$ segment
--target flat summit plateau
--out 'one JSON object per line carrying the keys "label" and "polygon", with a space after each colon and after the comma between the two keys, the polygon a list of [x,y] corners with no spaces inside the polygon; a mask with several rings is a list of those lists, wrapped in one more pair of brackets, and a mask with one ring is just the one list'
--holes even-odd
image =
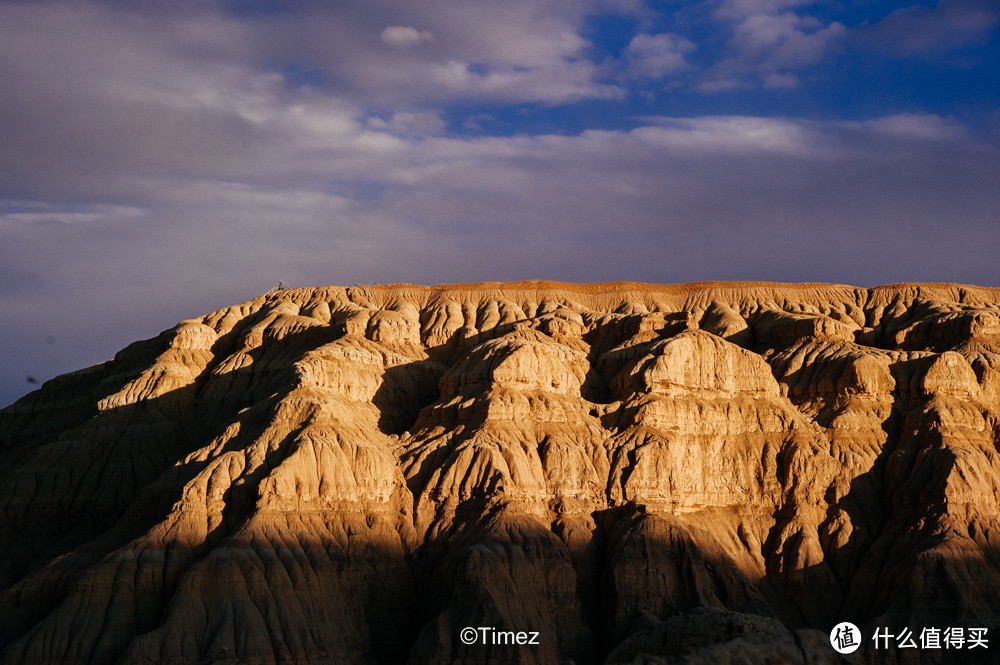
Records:
{"label": "flat summit plateau", "polygon": [[[706,665],[994,663],[1000,655],[1000,290],[948,284],[902,284],[869,289],[825,284],[711,283],[674,285],[521,282],[436,286],[387,285],[280,290],[188,321],[124,349],[106,363],[55,378],[0,413],[0,664],[356,664]],[[893,632],[985,628],[990,648],[880,648],[870,637],[884,626]],[[846,657],[832,650],[828,632],[842,620],[859,625],[864,646]],[[520,631],[533,643],[507,642]]]}

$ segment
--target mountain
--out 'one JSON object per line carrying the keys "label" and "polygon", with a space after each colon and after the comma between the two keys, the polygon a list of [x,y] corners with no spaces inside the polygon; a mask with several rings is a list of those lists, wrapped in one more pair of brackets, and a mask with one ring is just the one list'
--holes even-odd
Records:
{"label": "mountain", "polygon": [[[72,663],[533,664],[991,663],[1000,656],[1000,288],[906,284],[867,289],[825,284],[707,283],[671,286],[524,282],[427,287],[402,285],[282,290],[191,320],[121,351],[111,361],[54,379],[0,413],[0,664]],[[864,646],[843,657],[831,648],[829,633],[842,620],[859,625]],[[995,639],[988,649],[954,640],[922,649],[918,639],[945,631]],[[880,645],[872,636],[888,629],[895,639]],[[908,629],[919,648],[897,645]]]}

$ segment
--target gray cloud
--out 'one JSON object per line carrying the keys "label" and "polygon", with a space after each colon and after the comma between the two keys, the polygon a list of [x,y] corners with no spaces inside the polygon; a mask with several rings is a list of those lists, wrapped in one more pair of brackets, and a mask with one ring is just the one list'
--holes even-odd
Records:
{"label": "gray cloud", "polygon": [[[329,74],[340,92],[372,104],[433,103],[461,98],[554,103],[620,95],[621,90],[600,81],[603,71],[583,56],[590,44],[579,35],[586,14],[596,8],[616,9],[602,2],[545,3],[534,0],[513,0],[503,3],[471,3],[454,0],[431,0],[417,4],[377,0],[366,3],[332,6],[321,4],[307,14],[292,14],[259,24],[259,51],[274,59],[292,59]],[[400,48],[405,33],[411,41],[416,34],[421,48]],[[399,39],[386,42],[387,26]]]}
{"label": "gray cloud", "polygon": [[1000,24],[1000,6],[990,0],[941,0],[935,7],[916,5],[895,11],[874,25],[859,30],[858,38],[872,45],[904,55],[924,54],[929,55],[967,46],[985,40]]}
{"label": "gray cloud", "polygon": [[[933,116],[903,116],[856,123],[826,123],[741,117],[651,118],[632,132],[588,131],[580,135],[463,139],[443,137],[402,138],[356,125],[323,150],[312,152],[308,138],[327,142],[310,121],[287,125],[291,147],[264,163],[244,165],[257,179],[248,183],[181,177],[152,182],[133,207],[81,207],[75,212],[17,209],[0,215],[2,278],[19,286],[0,290],[3,311],[18,313],[4,323],[4,338],[25,352],[4,357],[5,392],[11,398],[28,387],[20,377],[52,374],[104,358],[131,339],[148,336],[182,318],[257,295],[281,279],[296,285],[408,281],[427,283],[534,277],[586,281],[634,279],[662,282],[716,279],[822,280],[864,284],[910,280],[996,281],[989,253],[1000,239],[993,214],[1000,202],[995,186],[1000,170],[997,148],[979,143],[954,124]],[[61,338],[68,351],[52,360],[30,342],[48,335]]]}

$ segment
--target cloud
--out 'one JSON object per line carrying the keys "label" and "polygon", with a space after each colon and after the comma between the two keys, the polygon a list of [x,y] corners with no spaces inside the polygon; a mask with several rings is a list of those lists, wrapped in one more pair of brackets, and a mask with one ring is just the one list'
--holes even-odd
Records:
{"label": "cloud", "polygon": [[367,120],[366,126],[371,129],[388,132],[398,136],[413,137],[436,135],[443,133],[447,125],[438,112],[428,112],[397,112],[387,119],[374,117]]}
{"label": "cloud", "polygon": [[[0,211],[0,277],[18,288],[0,288],[0,307],[11,314],[0,325],[6,346],[0,395],[16,396],[26,375],[44,377],[103,359],[133,339],[150,336],[180,319],[250,298],[282,280],[295,285],[401,282],[431,283],[536,277],[585,281],[629,279],[663,282],[715,279],[823,280],[867,284],[908,279],[983,282],[993,280],[991,250],[1000,240],[992,215],[999,205],[1000,151],[958,131],[955,122],[933,116],[898,116],[851,123],[731,116],[644,118],[630,131],[589,130],[574,136],[535,135],[467,138],[394,135],[388,128],[369,120],[326,132],[318,105],[299,114],[291,110],[264,118],[243,154],[216,156],[217,179],[180,171],[145,177],[123,204],[9,204]],[[47,334],[60,338],[60,356],[32,345]],[[240,180],[221,176],[239,170]]]}
{"label": "cloud", "polygon": [[789,0],[727,0],[716,12],[716,18],[732,29],[727,45],[730,56],[719,61],[706,71],[698,88],[703,92],[717,92],[760,85],[768,89],[797,87],[799,80],[794,71],[806,68],[819,62],[847,37],[849,29],[837,20],[826,24],[814,17],[801,15],[786,9],[814,3]]}
{"label": "cloud", "polygon": [[525,102],[560,103],[589,98],[603,98],[619,93],[601,81],[603,70],[586,57],[590,42],[580,35],[587,14],[599,6],[600,2],[547,3],[536,0],[513,0],[503,3],[465,3],[452,0],[430,0],[420,3],[402,3],[385,0],[362,3],[319,4],[307,13],[294,13],[254,25],[260,33],[254,44],[272,60],[288,59],[326,74],[337,83],[340,92],[377,106],[434,104],[456,99]]}
{"label": "cloud", "polygon": [[893,12],[874,25],[859,31],[859,38],[870,44],[902,55],[933,54],[964,47],[983,41],[1000,25],[1000,6],[990,0],[941,0],[935,7],[916,5]]}
{"label": "cloud", "polygon": [[887,117],[869,120],[863,123],[864,127],[870,128],[883,135],[905,138],[918,139],[931,142],[943,142],[967,140],[969,136],[965,128],[953,120],[949,120],[936,115],[905,113]]}
{"label": "cloud", "polygon": [[494,102],[506,102],[528,101],[552,104],[570,103],[586,99],[613,99],[622,97],[625,91],[616,85],[595,82],[596,72],[593,63],[586,61],[566,61],[557,66],[549,68],[525,69],[513,67],[485,68],[476,64],[457,60],[450,60],[444,63],[433,65],[421,73],[425,81],[438,91],[442,100],[459,101],[476,100]]}
{"label": "cloud", "polygon": [[800,82],[798,77],[793,73],[783,73],[772,72],[765,74],[762,78],[762,84],[765,89],[790,89],[798,87]]}
{"label": "cloud", "polygon": [[746,18],[736,26],[731,43],[745,62],[761,69],[771,70],[783,67],[800,67],[816,63],[827,51],[831,44],[845,35],[847,31],[843,24],[836,22],[825,25],[812,17],[801,17],[792,13],[773,15],[757,15]]}
{"label": "cloud", "polygon": [[696,89],[700,92],[706,94],[711,94],[720,93],[749,88],[754,87],[741,78],[733,77],[735,76],[720,77],[721,73],[718,68],[709,71],[708,78],[697,84]]}
{"label": "cloud", "polygon": [[804,156],[815,152],[820,148],[816,144],[817,133],[801,123],[792,120],[734,116],[709,116],[697,118],[646,118],[649,125],[635,129],[630,133],[654,145],[672,149],[704,154],[713,153],[729,154],[768,153]]}
{"label": "cloud", "polygon": [[626,70],[630,77],[660,79],[691,67],[684,57],[697,49],[694,43],[676,34],[668,33],[659,34],[639,34],[632,38],[625,50]]}
{"label": "cloud", "polygon": [[405,48],[415,46],[422,43],[435,41],[432,33],[428,31],[420,31],[411,26],[388,26],[381,32],[380,37],[382,41],[392,46]]}
{"label": "cloud", "polygon": [[591,44],[579,34],[594,3],[553,4],[529,0],[512,0],[502,6],[437,0],[416,4],[376,0],[368,3],[320,4],[271,16],[249,17],[226,13],[212,3],[157,14],[154,21],[137,8],[79,3],[0,3],[0,54],[4,59],[5,92],[32,92],[21,104],[37,114],[39,96],[53,97],[65,88],[64,97],[87,96],[104,104],[109,95],[147,104],[184,97],[192,109],[232,99],[228,91],[267,74],[281,77],[287,67],[315,74],[316,88],[335,89],[343,102],[385,108],[441,104],[453,99],[553,103],[618,96],[622,92],[602,80],[606,72],[586,57]]}
{"label": "cloud", "polygon": [[62,225],[85,224],[89,222],[105,221],[109,219],[126,220],[139,218],[146,212],[142,209],[123,206],[103,205],[63,206],[34,202],[9,202],[0,202],[0,216],[11,228],[24,227],[31,225]]}
{"label": "cloud", "polygon": [[726,20],[739,20],[754,16],[781,13],[794,8],[816,4],[815,0],[723,0],[714,13],[716,17]]}

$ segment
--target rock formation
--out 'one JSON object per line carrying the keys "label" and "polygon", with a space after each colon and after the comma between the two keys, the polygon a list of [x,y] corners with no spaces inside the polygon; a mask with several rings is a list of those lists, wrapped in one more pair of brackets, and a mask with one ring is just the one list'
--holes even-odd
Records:
{"label": "rock formation", "polygon": [[[848,286],[715,283],[669,286],[524,282],[431,287],[401,285],[278,291],[189,321],[119,352],[114,360],[54,379],[0,413],[0,664],[410,664],[869,663],[987,663],[1000,662],[1000,290],[950,285]],[[880,648],[871,637],[877,630],[986,629],[991,648]],[[857,623],[865,640],[859,652],[841,656],[831,648],[828,633],[840,620]]]}

